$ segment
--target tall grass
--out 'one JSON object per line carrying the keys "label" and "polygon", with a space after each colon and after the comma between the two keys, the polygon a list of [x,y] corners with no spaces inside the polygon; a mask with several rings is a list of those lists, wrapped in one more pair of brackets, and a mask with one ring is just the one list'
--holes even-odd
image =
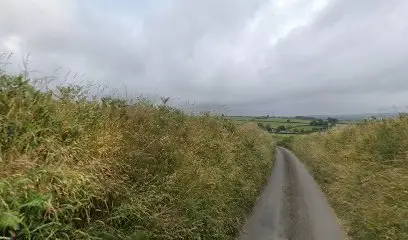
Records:
{"label": "tall grass", "polygon": [[234,239],[245,217],[255,201],[260,189],[271,169],[274,151],[273,140],[255,126],[249,124],[238,126],[231,121],[211,116],[189,116],[178,110],[163,105],[157,106],[144,102],[129,104],[121,100],[110,98],[90,101],[87,93],[77,86],[58,87],[55,91],[41,91],[23,77],[0,74],[0,236],[6,239],[209,239]]}
{"label": "tall grass", "polygon": [[292,145],[293,149],[311,170],[327,196],[338,216],[342,221],[351,239],[408,239],[408,117],[402,117],[395,119],[350,126],[339,130],[333,130],[325,134],[317,134],[296,138]]}

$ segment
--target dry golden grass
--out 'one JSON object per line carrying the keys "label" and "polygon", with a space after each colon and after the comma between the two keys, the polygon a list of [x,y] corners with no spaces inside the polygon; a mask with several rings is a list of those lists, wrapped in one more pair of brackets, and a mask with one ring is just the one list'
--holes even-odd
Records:
{"label": "dry golden grass", "polygon": [[59,87],[58,91],[41,92],[23,78],[2,74],[0,81],[0,234],[3,238],[32,239],[234,239],[243,221],[256,199],[260,189],[271,169],[274,152],[274,143],[270,136],[251,124],[238,126],[231,121],[209,116],[193,117],[166,106],[155,106],[146,102],[140,102],[130,105],[118,99],[105,98],[101,101],[89,101],[86,94],[79,86]]}
{"label": "dry golden grass", "polygon": [[341,220],[351,239],[408,239],[408,118],[402,117],[396,119],[351,126],[342,129],[330,131],[326,134],[315,134],[296,138],[292,144],[293,149],[306,164],[313,174],[316,180],[320,183],[323,190]]}

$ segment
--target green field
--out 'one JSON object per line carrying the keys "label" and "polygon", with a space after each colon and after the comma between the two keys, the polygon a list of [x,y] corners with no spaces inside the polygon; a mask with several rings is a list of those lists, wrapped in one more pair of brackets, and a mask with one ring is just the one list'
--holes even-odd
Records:
{"label": "green field", "polygon": [[[226,118],[242,123],[253,122],[258,124],[262,124],[264,127],[269,126],[274,130],[271,132],[278,133],[282,133],[286,134],[291,133],[295,134],[304,133],[316,132],[325,129],[325,126],[311,126],[311,120],[301,119],[297,118],[283,117],[267,117],[245,116],[230,116]],[[282,126],[286,129],[283,131],[277,132],[277,129]],[[342,123],[346,124],[346,121],[342,121]]]}

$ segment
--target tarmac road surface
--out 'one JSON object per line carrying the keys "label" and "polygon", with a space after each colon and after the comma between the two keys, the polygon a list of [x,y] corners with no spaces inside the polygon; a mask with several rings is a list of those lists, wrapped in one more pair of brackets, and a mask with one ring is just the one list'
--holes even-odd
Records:
{"label": "tarmac road surface", "polygon": [[283,148],[278,148],[275,163],[272,174],[268,180],[268,182],[264,189],[244,227],[241,235],[238,239],[245,240],[340,240],[346,239],[344,234],[331,207],[328,204],[323,194],[311,176],[300,161],[289,151]]}

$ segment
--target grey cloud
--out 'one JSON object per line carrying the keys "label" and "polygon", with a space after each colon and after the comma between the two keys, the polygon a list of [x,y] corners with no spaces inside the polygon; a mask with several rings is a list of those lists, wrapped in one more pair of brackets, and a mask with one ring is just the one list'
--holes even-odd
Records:
{"label": "grey cloud", "polygon": [[[233,114],[307,114],[372,112],[383,109],[403,108],[408,97],[408,71],[404,64],[408,59],[408,3],[403,0],[367,0],[357,1],[332,0],[320,11],[312,13],[313,6],[325,1],[313,1],[299,0],[287,2],[261,0],[251,1],[217,0],[201,1],[175,0],[159,11],[132,16],[132,12],[142,12],[135,3],[126,8],[126,0],[114,9],[114,15],[104,17],[102,12],[108,10],[99,5],[87,16],[84,6],[75,1],[67,1],[62,11],[65,15],[60,19],[55,16],[41,15],[40,8],[34,8],[36,0],[31,0],[30,10],[6,0],[0,4],[0,39],[0,43],[10,35],[20,36],[23,54],[31,51],[35,68],[50,69],[57,64],[96,78],[106,79],[113,87],[120,87],[124,84],[134,94],[155,94],[175,97],[174,104],[180,104],[189,100],[205,106],[216,106]],[[123,11],[126,23],[116,18]],[[17,12],[24,12],[29,21],[22,18]],[[105,1],[113,6],[115,2]],[[55,24],[51,20],[57,18]]]}
{"label": "grey cloud", "polygon": [[[399,17],[403,22],[406,18],[403,12],[408,13],[405,1],[398,1],[390,2],[391,6],[384,6],[385,1],[359,1],[357,8],[350,12],[354,5],[349,1],[339,1],[328,7],[328,11],[323,13],[320,19],[311,25],[294,32],[274,49],[276,61],[281,65],[277,71],[272,71],[271,76],[280,77],[289,81],[292,86],[288,93],[296,98],[316,95],[320,96],[321,102],[330,100],[330,94],[343,93],[345,97],[347,93],[378,93],[379,97],[396,91],[408,93],[408,81],[405,80],[408,74],[404,66],[407,59],[408,42],[407,44],[408,33],[406,26],[396,26],[392,16],[397,8],[401,11]],[[333,7],[337,12],[338,16],[336,21],[329,21],[326,26],[322,28],[322,19],[332,16]],[[360,98],[365,98],[364,94],[355,98],[357,106]],[[371,108],[380,103],[378,100],[373,102]],[[362,2],[366,4],[367,8],[361,7]]]}

